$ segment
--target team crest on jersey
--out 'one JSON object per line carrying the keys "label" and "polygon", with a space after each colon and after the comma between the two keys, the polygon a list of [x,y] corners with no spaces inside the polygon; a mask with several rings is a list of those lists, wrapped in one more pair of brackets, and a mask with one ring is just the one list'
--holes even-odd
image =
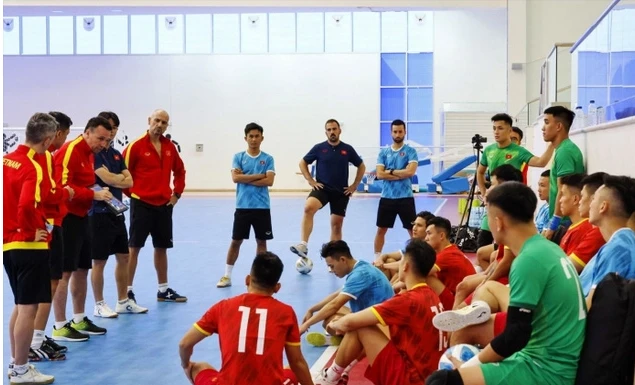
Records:
{"label": "team crest on jersey", "polygon": [[325,153],[328,151],[327,149],[323,149],[322,152]]}
{"label": "team crest on jersey", "polygon": [[263,165],[265,164],[265,161],[264,160],[260,160],[260,164]]}
{"label": "team crest on jersey", "polygon": [[504,157],[508,160],[512,159],[513,158],[512,154],[506,154],[506,157]]}
{"label": "team crest on jersey", "polygon": [[400,152],[399,156],[400,155],[402,157],[406,156],[405,155],[405,152]]}
{"label": "team crest on jersey", "polygon": [[165,156],[171,156],[171,151],[169,150],[167,150],[165,154],[167,155]]}
{"label": "team crest on jersey", "polygon": [[149,152],[145,152],[144,154],[145,156],[149,156],[152,154]]}
{"label": "team crest on jersey", "polygon": [[345,150],[341,150],[341,154],[343,155],[347,155],[347,151]]}
{"label": "team crest on jersey", "polygon": [[114,156],[114,160],[119,161],[121,159],[119,155],[115,154]]}

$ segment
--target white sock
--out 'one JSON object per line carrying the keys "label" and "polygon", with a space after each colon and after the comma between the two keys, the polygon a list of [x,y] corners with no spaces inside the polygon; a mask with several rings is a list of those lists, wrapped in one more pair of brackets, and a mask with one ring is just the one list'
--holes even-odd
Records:
{"label": "white sock", "polygon": [[474,266],[476,273],[482,273],[484,270],[480,267],[482,266],[476,265]]}
{"label": "white sock", "polygon": [[60,330],[69,322],[67,321],[63,321],[59,322],[55,322],[55,324],[54,326],[56,330]]}
{"label": "white sock", "polygon": [[133,290],[133,286],[128,286],[127,289],[128,292],[132,292]]}
{"label": "white sock", "polygon": [[78,313],[73,315],[73,320],[76,324],[81,322],[83,321],[85,317],[85,313]]}
{"label": "white sock", "polygon": [[326,379],[330,381],[334,381],[339,380],[345,369],[345,368],[342,367],[334,363],[328,368],[326,375]]}
{"label": "white sock", "polygon": [[20,365],[14,365],[13,371],[14,370],[17,374],[21,375],[24,374],[28,371],[29,367],[29,365],[27,362],[26,364]]}
{"label": "white sock", "polygon": [[380,258],[381,254],[381,252],[375,252],[374,255],[375,260],[378,260]]}
{"label": "white sock", "polygon": [[15,359],[16,358],[12,357],[11,356],[10,365],[14,365],[15,363]]}
{"label": "white sock", "polygon": [[34,349],[38,349],[41,347],[44,340],[44,331],[42,330],[34,330],[34,334],[32,339],[31,348]]}
{"label": "white sock", "polygon": [[167,291],[168,287],[168,283],[158,284],[158,289],[160,293],[165,293]]}
{"label": "white sock", "polygon": [[128,302],[130,300],[127,298],[123,300],[118,300],[119,305],[120,304],[124,304]]}
{"label": "white sock", "polygon": [[226,277],[231,278],[232,271],[233,269],[233,265],[230,265],[226,264],[225,275]]}
{"label": "white sock", "polygon": [[343,376],[344,374],[348,375],[352,369],[358,362],[358,361],[359,360],[355,359],[344,369]]}
{"label": "white sock", "polygon": [[95,305],[97,306],[105,304],[105,300],[100,300],[102,301],[96,301]]}
{"label": "white sock", "polygon": [[306,246],[308,246],[308,243],[304,241],[301,241],[300,244]]}

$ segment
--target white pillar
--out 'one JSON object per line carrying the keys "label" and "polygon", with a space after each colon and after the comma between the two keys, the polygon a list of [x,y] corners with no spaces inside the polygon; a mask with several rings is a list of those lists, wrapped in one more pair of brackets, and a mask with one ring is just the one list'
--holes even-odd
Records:
{"label": "white pillar", "polygon": [[[507,53],[508,63],[507,68],[508,114],[515,116],[523,108],[527,100],[527,70],[526,66],[527,58],[527,0],[508,0],[507,5],[507,28],[508,32],[507,49]],[[517,63],[521,65],[523,69],[512,70],[512,63]]]}

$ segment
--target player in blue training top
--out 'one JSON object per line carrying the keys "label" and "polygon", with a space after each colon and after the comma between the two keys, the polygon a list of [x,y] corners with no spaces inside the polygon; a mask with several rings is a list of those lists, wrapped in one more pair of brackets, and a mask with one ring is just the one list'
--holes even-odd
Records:
{"label": "player in blue training top", "polygon": [[263,253],[267,251],[266,241],[273,239],[270,209],[270,200],[268,188],[273,185],[275,176],[274,160],[272,156],[260,150],[261,143],[264,139],[263,132],[263,127],[255,123],[249,123],[244,129],[246,141],[248,145],[248,149],[234,155],[231,172],[233,182],[237,184],[236,205],[232,234],[232,240],[227,254],[225,275],[217,282],[217,287],[231,287],[231,272],[239,254],[240,247],[244,239],[248,239],[251,227],[253,226],[257,245],[257,254]]}
{"label": "player in blue training top", "polygon": [[378,158],[376,167],[377,179],[383,180],[382,193],[378,207],[376,223],[377,231],[374,242],[375,261],[379,259],[384,245],[386,232],[389,228],[393,228],[396,217],[399,216],[402,225],[408,232],[411,239],[413,223],[416,217],[416,208],[412,188],[411,177],[416,173],[418,165],[418,156],[415,149],[404,143],[406,132],[406,124],[401,120],[394,120],[391,125],[391,135],[394,143],[389,147],[381,149]]}
{"label": "player in blue training top", "polygon": [[[341,127],[336,119],[328,119],[325,125],[325,133],[328,141],[316,144],[305,156],[300,162],[300,170],[312,188],[305,204],[301,228],[301,243],[290,247],[291,251],[301,257],[306,258],[308,254],[308,241],[313,228],[313,218],[316,212],[326,205],[330,203],[331,221],[331,240],[342,240],[342,226],[350,196],[355,192],[364,175],[365,165],[360,157],[352,146],[340,141]],[[354,182],[349,185],[349,162],[358,168]],[[316,161],[315,180],[311,174],[308,166]]]}

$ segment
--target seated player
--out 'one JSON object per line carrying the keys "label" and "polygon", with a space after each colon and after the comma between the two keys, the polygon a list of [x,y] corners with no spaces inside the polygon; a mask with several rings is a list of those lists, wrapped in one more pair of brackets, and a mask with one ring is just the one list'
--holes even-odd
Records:
{"label": "seated player", "polygon": [[[560,246],[569,257],[577,272],[581,272],[584,267],[589,261],[605,243],[604,239],[598,228],[594,226],[589,222],[588,213],[588,205],[590,201],[585,201],[587,207],[582,207],[582,192],[585,175],[581,174],[571,174],[561,178],[560,204],[562,215],[569,218],[572,224],[560,241]],[[582,215],[583,211],[587,216]]]}
{"label": "seated player", "polygon": [[[456,362],[457,370],[437,370],[426,381],[426,385],[491,385],[495,384],[552,385],[570,385],[574,383],[585,331],[586,307],[580,300],[580,281],[566,255],[558,246],[537,233],[533,219],[537,203],[536,195],[530,188],[520,183],[509,182],[499,185],[488,193],[488,219],[496,243],[507,245],[516,256],[510,272],[510,297],[506,326],[502,334],[495,338],[478,354],[463,364]],[[442,313],[435,317],[434,325],[438,324],[436,318],[442,318],[457,311]]]}
{"label": "seated player", "polygon": [[456,245],[450,243],[449,239],[451,231],[451,222],[445,218],[437,216],[429,221],[426,231],[426,236],[425,241],[436,251],[436,262],[430,271],[427,283],[439,297],[443,306],[442,311],[452,309],[457,285],[468,275],[472,275],[476,273],[474,266],[471,262]]}
{"label": "seated player", "polygon": [[[335,336],[334,331],[328,328],[328,324],[334,319],[342,316],[351,312],[357,312],[371,306],[382,302],[393,296],[393,289],[385,275],[366,261],[356,260],[352,255],[346,242],[340,241],[330,241],[322,246],[321,255],[324,258],[330,272],[340,278],[345,278],[346,281],[343,288],[329,295],[323,300],[309,308],[300,327],[301,335],[313,325],[322,321],[325,329],[330,336]],[[316,346],[321,346],[331,343],[330,338],[322,333],[312,332],[307,335],[307,341]],[[350,302],[350,308],[344,306]]]}
{"label": "seated player", "polygon": [[599,228],[604,238],[607,242],[598,252],[585,267],[580,275],[583,292],[587,299],[587,305],[590,306],[595,288],[602,279],[609,273],[614,272],[627,279],[635,279],[635,233],[627,225],[631,217],[635,212],[635,179],[624,176],[614,176],[606,175],[603,180],[603,184],[595,193],[590,205],[590,222]]}
{"label": "seated player", "polygon": [[[507,283],[509,270],[514,257],[509,249],[499,245],[498,250],[494,251],[494,245],[488,245],[488,251],[490,258],[494,255],[496,256],[495,263],[490,264],[484,272],[465,277],[462,282],[457,285],[455,296],[455,300],[453,308],[459,308],[465,306],[463,303],[470,303],[469,296],[480,284],[486,281],[493,280]],[[501,184],[507,182],[523,182],[522,172],[508,164],[504,164],[493,170],[491,174],[491,183],[490,190]]]}
{"label": "seated player", "polygon": [[550,170],[545,170],[541,175],[539,179],[537,192],[540,201],[546,201],[540,208],[536,216],[535,221],[536,226],[539,233],[542,233],[542,231],[547,225],[549,221],[549,186]]}
{"label": "seated player", "polygon": [[[179,345],[181,364],[188,379],[195,385],[243,385],[264,384],[277,385],[282,384],[290,378],[296,378],[303,384],[313,384],[309,369],[300,349],[300,336],[294,309],[272,297],[281,287],[279,280],[283,271],[283,265],[278,256],[270,252],[257,254],[253,262],[250,275],[246,277],[247,293],[220,301],[209,309],[205,314],[185,335]],[[204,339],[215,333],[219,335],[222,365],[219,372],[207,363],[190,361],[194,346]],[[282,360],[283,349],[285,351],[292,373],[285,372]]]}
{"label": "seated player", "polygon": [[[364,349],[370,365],[365,376],[377,385],[405,385],[424,384],[425,380],[436,367],[441,356],[447,345],[447,336],[432,326],[432,317],[440,311],[440,299],[426,284],[428,273],[435,262],[435,252],[430,246],[421,240],[413,239],[407,246],[403,257],[400,261],[400,277],[406,284],[406,291],[382,303],[356,313],[347,315],[331,323],[330,327],[345,336],[338,351],[347,350],[350,357],[355,357]],[[325,370],[326,382],[315,382],[322,384],[337,384],[339,377],[329,377],[331,370]],[[390,338],[381,328],[389,328]],[[338,365],[337,357],[333,365]]]}

